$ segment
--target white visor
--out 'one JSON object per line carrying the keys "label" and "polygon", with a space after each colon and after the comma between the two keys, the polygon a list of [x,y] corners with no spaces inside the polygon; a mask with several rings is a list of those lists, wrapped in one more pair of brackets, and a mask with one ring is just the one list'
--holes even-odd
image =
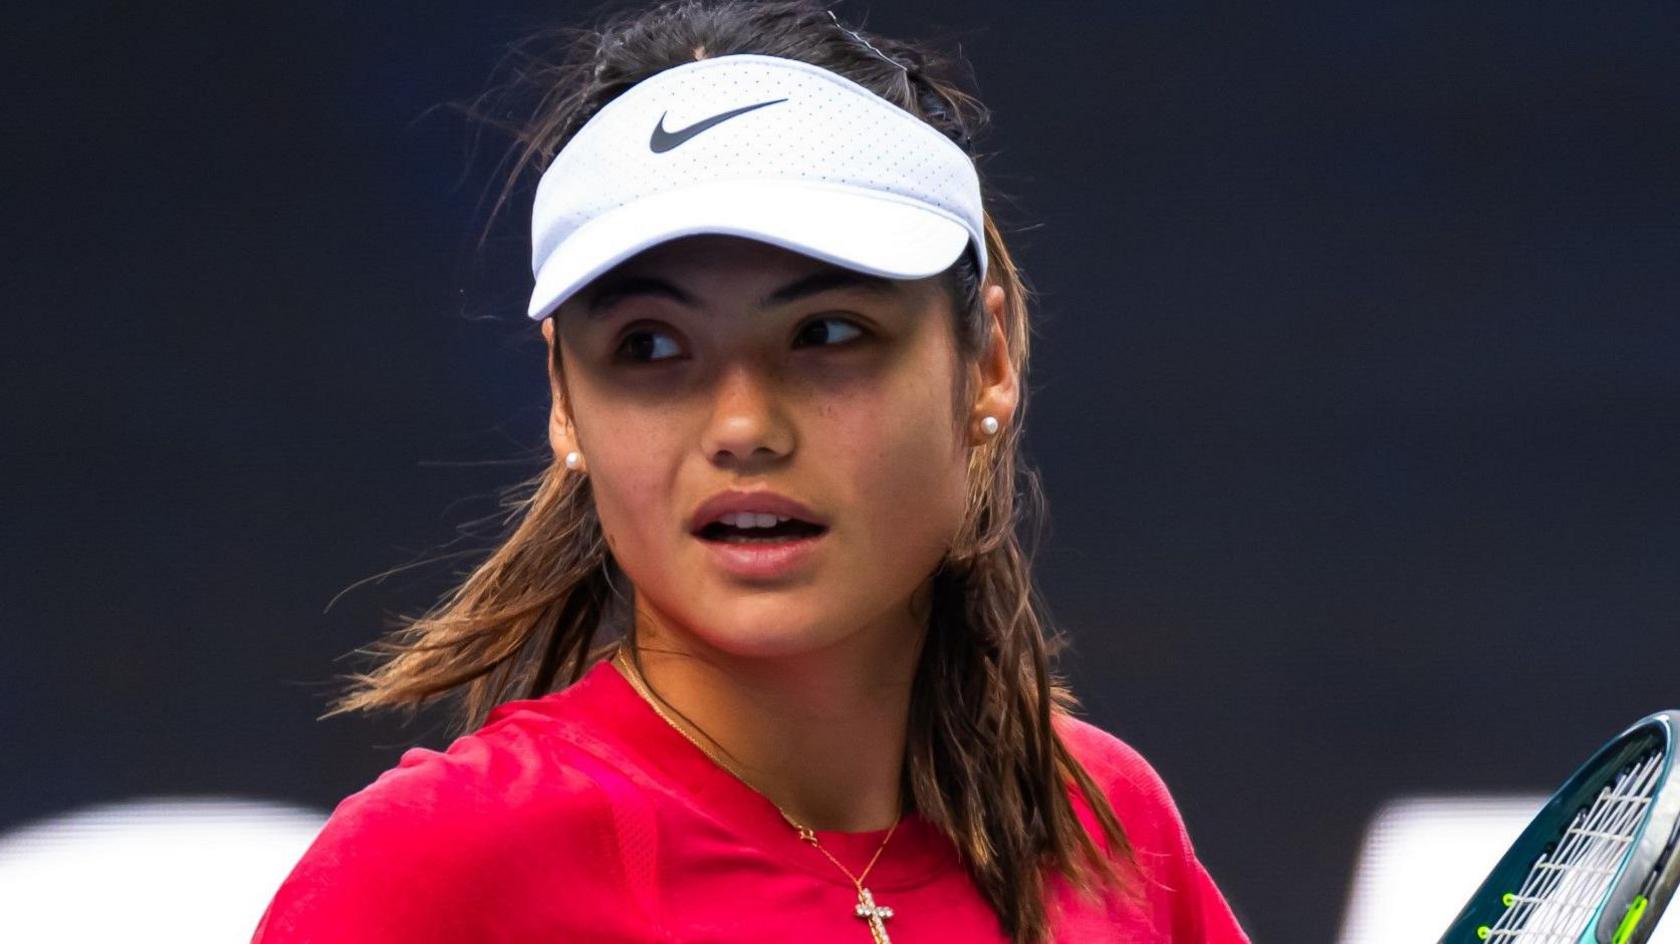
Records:
{"label": "white visor", "polygon": [[986,268],[982,202],[976,169],[962,148],[915,116],[843,76],[800,61],[757,55],[729,55],[676,66],[640,82],[606,105],[582,127],[546,169],[537,188],[532,223],[534,290],[527,313],[540,321],[599,275],[641,251],[683,235],[722,234],[754,239],[864,273],[894,279],[922,278],[943,272],[972,244],[983,278]]}

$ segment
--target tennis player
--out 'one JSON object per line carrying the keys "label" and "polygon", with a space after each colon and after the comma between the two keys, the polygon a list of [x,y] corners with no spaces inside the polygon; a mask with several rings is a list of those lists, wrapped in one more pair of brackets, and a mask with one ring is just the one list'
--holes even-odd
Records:
{"label": "tennis player", "polygon": [[410,707],[439,695],[457,698],[464,734],[443,752],[418,749],[340,806],[273,899],[254,936],[257,942],[702,942],[832,944],[963,942],[1246,942],[1243,931],[1195,853],[1163,781],[1130,746],[1070,714],[1076,702],[1051,669],[1054,646],[1017,533],[1036,486],[1019,459],[1029,330],[1023,278],[986,210],[970,142],[984,111],[931,51],[850,29],[815,2],[680,2],[619,19],[577,41],[563,66],[523,68],[543,93],[514,169],[542,167],[532,212],[534,288],[528,310],[547,340],[553,463],[519,493],[509,537],[441,604],[387,640],[338,710]]}

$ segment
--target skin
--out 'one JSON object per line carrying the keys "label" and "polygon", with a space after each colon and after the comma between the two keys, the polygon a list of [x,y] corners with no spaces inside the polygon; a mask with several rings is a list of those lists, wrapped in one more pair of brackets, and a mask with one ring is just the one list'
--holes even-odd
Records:
{"label": "skin", "polygon": [[[983,294],[992,330],[991,354],[976,363],[960,363],[952,328],[951,298],[940,279],[853,282],[832,265],[761,243],[725,236],[696,236],[656,246],[601,277],[541,325],[550,347],[551,443],[557,455],[581,452],[607,541],[634,588],[636,625],[647,682],[745,772],[749,783],[795,818],[818,830],[882,830],[895,823],[912,673],[925,635],[930,579],[962,520],[968,451],[988,441],[979,426],[984,415],[1009,423],[1018,400],[1017,378],[1007,358],[1002,323],[1004,290],[990,285]],[[830,526],[809,566],[784,578],[747,580],[727,573],[687,527],[694,510],[710,496],[729,488],[767,488],[804,503]],[[772,293],[823,273],[843,278],[796,299],[771,301]],[[973,400],[959,408],[951,400],[958,371],[967,371]]]}

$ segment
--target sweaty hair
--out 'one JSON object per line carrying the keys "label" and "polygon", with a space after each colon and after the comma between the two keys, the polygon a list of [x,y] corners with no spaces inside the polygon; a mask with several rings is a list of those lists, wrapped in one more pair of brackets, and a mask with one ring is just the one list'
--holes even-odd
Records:
{"label": "sweaty hair", "polygon": [[[1134,894],[1136,867],[1130,844],[1102,790],[1069,750],[1052,722],[1079,704],[1050,664],[1064,642],[1050,627],[1019,535],[1042,523],[1043,499],[1036,475],[1020,457],[1029,342],[1028,289],[989,213],[984,231],[991,266],[985,281],[1003,287],[1006,353],[1022,381],[1018,418],[969,454],[966,512],[932,581],[932,611],[911,695],[903,783],[903,803],[951,839],[973,880],[1015,944],[1042,941],[1048,934],[1046,880],[1057,872],[1086,893],[1103,884]],[[635,654],[634,619],[625,619],[624,579],[602,535],[588,477],[572,473],[554,456],[540,474],[506,491],[506,533],[497,547],[427,613],[409,619],[366,652],[377,660],[333,706],[332,712],[417,707],[439,696],[455,701],[459,731],[475,730],[494,706],[511,699],[540,696],[573,683],[624,639]],[[701,58],[750,53],[801,60],[847,77],[916,116],[973,154],[987,112],[957,77],[960,62],[925,47],[848,28],[818,3],[684,0],[611,17],[596,29],[543,32],[512,47],[512,80],[465,105],[470,116],[510,135],[506,180],[490,212],[491,221],[599,109],[635,84],[662,71]],[[991,332],[974,258],[968,253],[947,272],[956,350],[970,363],[984,355]],[[1110,850],[1106,856],[1075,814],[1070,789],[1081,791]],[[967,416],[966,371],[958,371],[952,422]],[[523,96],[529,116],[510,119],[501,103]]]}

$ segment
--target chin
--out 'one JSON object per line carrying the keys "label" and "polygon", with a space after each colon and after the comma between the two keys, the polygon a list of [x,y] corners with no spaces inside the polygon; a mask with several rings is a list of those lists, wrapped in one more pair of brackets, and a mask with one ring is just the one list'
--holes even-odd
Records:
{"label": "chin", "polygon": [[739,658],[773,658],[795,656],[823,649],[837,642],[845,633],[834,620],[799,612],[799,608],[768,599],[762,605],[714,606],[697,615],[694,632],[717,650]]}

